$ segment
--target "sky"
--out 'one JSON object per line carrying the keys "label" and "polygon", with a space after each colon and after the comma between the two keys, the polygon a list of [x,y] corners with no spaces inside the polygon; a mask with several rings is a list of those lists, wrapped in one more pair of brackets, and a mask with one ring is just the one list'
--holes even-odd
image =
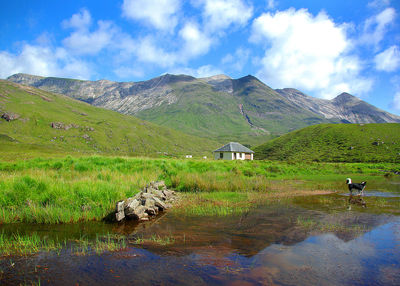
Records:
{"label": "sky", "polygon": [[116,81],[143,81],[165,74],[186,74],[201,78],[223,73],[233,78],[239,78],[250,74],[255,76],[272,88],[295,88],[309,95],[320,98],[331,99],[343,92],[348,92],[382,109],[400,116],[400,0],[244,0],[130,0],[108,1],[76,0],[72,1],[36,0],[15,0],[0,2],[0,79],[16,73],[94,80],[105,79]]}

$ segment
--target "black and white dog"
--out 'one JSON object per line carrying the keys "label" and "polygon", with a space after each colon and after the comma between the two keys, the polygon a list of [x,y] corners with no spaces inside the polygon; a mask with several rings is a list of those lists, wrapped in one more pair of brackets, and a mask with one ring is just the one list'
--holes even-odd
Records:
{"label": "black and white dog", "polygon": [[357,190],[358,191],[358,195],[363,195],[363,192],[365,188],[366,184],[366,182],[364,181],[360,183],[352,183],[351,179],[347,177],[346,182],[348,185],[349,190],[351,195],[352,195],[353,190]]}

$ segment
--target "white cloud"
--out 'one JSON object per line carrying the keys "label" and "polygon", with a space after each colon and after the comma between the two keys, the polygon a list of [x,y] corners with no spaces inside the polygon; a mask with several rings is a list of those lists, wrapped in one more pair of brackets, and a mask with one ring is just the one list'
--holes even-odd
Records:
{"label": "white cloud", "polygon": [[223,74],[223,73],[220,69],[216,68],[211,65],[203,65],[196,69],[186,67],[178,68],[173,69],[172,72],[174,74],[185,74],[190,75],[197,78],[200,78],[212,76],[219,74]]}
{"label": "white cloud", "polygon": [[72,28],[80,30],[84,30],[88,28],[91,24],[92,21],[91,16],[88,10],[86,9],[81,9],[79,13],[74,14],[69,20],[64,20],[61,25],[65,28]]}
{"label": "white cloud", "polygon": [[173,66],[177,62],[178,58],[176,53],[172,52],[168,52],[163,49],[157,45],[157,41],[153,37],[149,36],[144,38],[137,41],[137,47],[135,53],[139,61],[151,63],[155,64],[162,67],[168,67]]}
{"label": "white cloud", "polygon": [[178,19],[177,14],[180,8],[181,4],[179,0],[124,0],[122,7],[123,15],[128,18],[136,20],[141,21],[159,30],[168,31],[172,31],[178,23]]}
{"label": "white cloud", "polygon": [[232,25],[245,25],[251,17],[253,13],[253,8],[251,5],[247,5],[244,1],[240,0],[203,0],[199,2],[201,2],[204,7],[203,14],[204,20],[204,24],[207,28],[207,30],[214,31],[222,30],[227,28]]}
{"label": "white cloud", "polygon": [[206,34],[201,31],[196,23],[190,22],[186,23],[179,33],[180,37],[184,40],[184,46],[182,51],[182,55],[186,58],[190,58],[207,53],[209,51],[212,41]]}
{"label": "white cloud", "polygon": [[314,92],[320,97],[331,98],[344,91],[359,94],[368,91],[372,85],[372,80],[361,78],[360,73],[362,64],[358,58],[349,53],[352,45],[346,34],[347,25],[337,25],[323,11],[314,17],[306,9],[296,10],[292,8],[284,11],[263,14],[253,21],[252,32],[250,40],[265,47],[265,54],[261,61],[261,67],[257,74],[261,79],[275,88],[292,87]]}
{"label": "white cloud", "polygon": [[101,50],[114,43],[113,38],[117,33],[116,27],[115,29],[112,23],[107,21],[98,21],[98,29],[92,32],[87,29],[79,29],[72,33],[69,37],[65,38],[62,42],[65,47],[69,49],[72,53],[80,55],[94,55],[98,54]]}
{"label": "white cloud", "polygon": [[400,65],[400,51],[398,46],[393,45],[384,51],[376,55],[374,59],[377,71],[378,70],[389,72],[395,71]]}
{"label": "white cloud", "polygon": [[19,53],[15,54],[9,53],[4,51],[0,52],[0,77],[4,78],[16,73],[26,73],[44,76],[59,76],[86,79],[90,77],[91,73],[90,69],[87,63],[70,56],[68,54],[63,48],[56,48],[54,49],[48,46],[36,46],[25,44]]}
{"label": "white cloud", "polygon": [[367,19],[364,23],[363,35],[361,37],[360,42],[363,43],[377,46],[381,42],[385,35],[387,31],[389,26],[393,23],[396,17],[396,12],[394,8],[389,7],[384,10],[378,14],[371,17]]}

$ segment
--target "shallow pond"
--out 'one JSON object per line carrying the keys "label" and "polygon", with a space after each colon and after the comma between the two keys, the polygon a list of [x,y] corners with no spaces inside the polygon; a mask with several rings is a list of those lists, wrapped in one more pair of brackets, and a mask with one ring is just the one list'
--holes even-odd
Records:
{"label": "shallow pond", "polygon": [[[349,211],[346,203],[347,197],[335,194],[326,196],[314,196],[312,200],[300,199],[289,202],[279,202],[260,205],[244,214],[222,217],[187,217],[170,212],[152,221],[140,224],[131,223],[117,224],[93,223],[66,225],[0,225],[0,232],[5,236],[17,233],[21,235],[35,233],[41,237],[68,241],[60,251],[43,252],[26,256],[8,256],[0,259],[0,285],[33,284],[52,285],[260,285],[400,285],[400,217],[392,213],[376,213],[370,208],[354,207]],[[89,250],[84,254],[77,253],[71,245],[83,237],[89,240],[110,233],[125,238],[127,246],[122,250],[97,254]],[[372,197],[368,203],[373,204]]]}

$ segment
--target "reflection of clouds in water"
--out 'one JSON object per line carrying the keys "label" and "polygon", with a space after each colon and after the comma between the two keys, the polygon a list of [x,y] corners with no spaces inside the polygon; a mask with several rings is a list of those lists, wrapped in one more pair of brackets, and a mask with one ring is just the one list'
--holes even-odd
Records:
{"label": "reflection of clouds in water", "polygon": [[[347,242],[341,240],[332,234],[323,234],[325,235],[311,237],[301,243],[291,246],[273,245],[265,249],[255,257],[256,264],[261,266],[254,269],[259,273],[261,272],[259,268],[263,268],[276,279],[288,283],[293,282],[293,279],[301,284],[317,284],[321,283],[325,285],[338,284],[358,280],[363,276],[363,270],[362,262],[366,259],[373,258],[376,254],[375,246],[369,239],[364,236]],[[275,271],[271,271],[271,269],[279,269],[279,272]]]}

